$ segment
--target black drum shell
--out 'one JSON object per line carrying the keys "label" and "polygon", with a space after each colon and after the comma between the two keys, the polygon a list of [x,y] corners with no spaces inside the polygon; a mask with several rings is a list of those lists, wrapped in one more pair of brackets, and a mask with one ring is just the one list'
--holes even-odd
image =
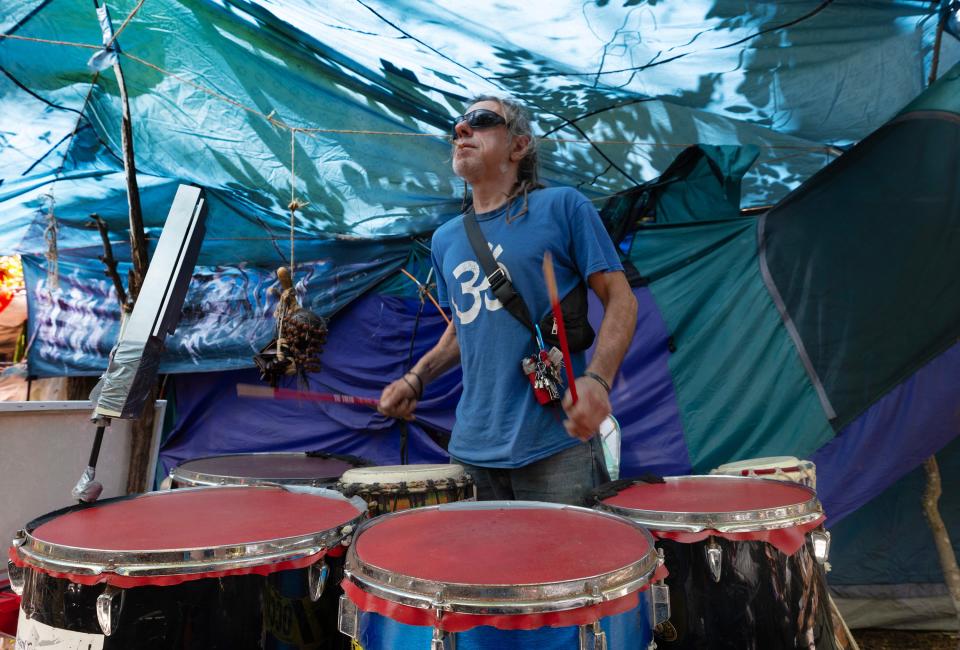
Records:
{"label": "black drum shell", "polygon": [[709,538],[692,544],[663,539],[657,541],[657,547],[663,550],[669,574],[666,582],[670,589],[671,615],[668,622],[657,627],[655,638],[658,648],[676,650],[783,650],[815,647],[819,650],[841,650],[835,639],[824,569],[815,558],[809,534],[804,544],[795,554],[788,556],[769,543],[760,541],[732,541],[716,535],[712,538],[722,550],[720,581],[714,582],[708,565],[705,551]]}
{"label": "black drum shell", "polygon": [[[142,586],[124,589],[123,606],[113,634],[105,639],[104,650],[348,650],[351,641],[337,631],[337,615],[343,575],[343,557],[327,557],[329,575],[321,599],[314,604],[307,596],[307,569],[280,571],[267,576],[245,575],[194,580],[170,586]],[[102,635],[95,608],[97,597],[105,590],[106,584],[86,586],[28,568],[21,606],[27,617],[56,628]]]}

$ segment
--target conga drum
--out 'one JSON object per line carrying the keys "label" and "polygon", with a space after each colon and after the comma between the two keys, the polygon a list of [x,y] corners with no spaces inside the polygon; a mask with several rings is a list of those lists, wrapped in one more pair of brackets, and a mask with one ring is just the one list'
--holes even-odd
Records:
{"label": "conga drum", "polygon": [[333,488],[348,496],[357,496],[366,501],[371,517],[386,513],[413,508],[475,499],[475,488],[473,480],[460,464],[412,464],[406,465],[367,467],[347,470]]}
{"label": "conga drum", "polygon": [[812,489],[799,484],[757,478],[724,476],[682,476],[666,478],[664,483],[635,483],[602,500],[597,507],[629,518],[650,531],[665,554],[671,605],[670,620],[658,627],[655,637],[659,648],[753,650],[815,648],[819,650],[836,648],[823,563],[826,550],[822,530],[823,510]]}
{"label": "conga drum", "polygon": [[256,485],[266,483],[285,485],[306,485],[316,487],[332,487],[346,471],[354,468],[370,466],[371,462],[359,457],[321,452],[268,452],[209,456],[187,461],[170,470],[168,482],[174,487],[189,487],[231,485]]}
{"label": "conga drum", "polygon": [[391,650],[399,648],[450,650],[533,648],[540,650],[591,648],[647,650],[653,637],[648,587],[664,574],[650,534],[631,521],[594,510],[556,504],[490,501],[432,506],[383,515],[362,525],[347,555],[340,613],[340,630],[364,650]]}
{"label": "conga drum", "polygon": [[35,520],[18,533],[9,552],[8,568],[11,580],[22,595],[18,637],[25,647],[56,647],[116,650],[190,650],[331,649],[348,647],[349,640],[337,631],[338,578],[346,545],[365,514],[365,505],[329,490],[262,486],[187,489],[149,493],[63,509]]}

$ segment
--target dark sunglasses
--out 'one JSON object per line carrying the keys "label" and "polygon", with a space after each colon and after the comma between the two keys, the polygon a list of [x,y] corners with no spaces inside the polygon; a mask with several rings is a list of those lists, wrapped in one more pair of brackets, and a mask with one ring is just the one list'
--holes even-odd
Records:
{"label": "dark sunglasses", "polygon": [[477,109],[463,115],[458,116],[454,121],[452,133],[453,140],[459,139],[456,128],[459,124],[465,122],[473,129],[478,129],[491,128],[503,124],[507,124],[505,118],[497,113],[487,109]]}

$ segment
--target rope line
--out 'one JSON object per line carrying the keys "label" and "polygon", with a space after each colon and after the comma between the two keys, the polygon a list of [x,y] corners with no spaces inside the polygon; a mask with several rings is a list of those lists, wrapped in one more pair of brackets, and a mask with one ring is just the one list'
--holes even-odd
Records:
{"label": "rope line", "polygon": [[104,50],[103,45],[95,45],[73,42],[22,36],[13,34],[0,34],[0,41],[8,39],[30,42],[68,46],[96,50]]}
{"label": "rope line", "polygon": [[290,216],[290,230],[289,234],[290,248],[290,271],[291,281],[295,287],[294,275],[295,267],[295,220],[296,210],[301,206],[296,198],[295,150],[296,146],[296,142],[295,138],[297,130],[291,127],[290,134],[290,173],[291,199],[289,204]]}
{"label": "rope line", "polygon": [[255,115],[276,126],[286,128],[290,128],[272,116],[263,113],[256,109],[244,105],[214,90],[185,78],[177,74],[164,69],[152,63],[125,51],[121,51],[120,54],[129,59],[179,81],[209,95],[240,109]]}
{"label": "rope line", "polygon": [[146,0],[141,0],[126,18],[118,29],[114,33],[110,40],[106,45],[104,49],[108,49],[112,46],[119,36],[126,28],[139,11]]}

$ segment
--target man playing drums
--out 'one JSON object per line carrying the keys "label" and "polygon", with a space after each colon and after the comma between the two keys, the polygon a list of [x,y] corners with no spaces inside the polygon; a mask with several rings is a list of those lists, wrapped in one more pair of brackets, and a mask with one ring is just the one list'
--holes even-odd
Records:
{"label": "man playing drums", "polygon": [[[512,100],[481,95],[454,124],[452,168],[472,189],[472,203],[465,213],[438,228],[431,243],[439,296],[450,304],[455,318],[437,343],[410,371],[386,387],[380,399],[380,412],[393,417],[411,418],[426,384],[460,362],[463,372],[463,390],[448,452],[475,478],[479,500],[533,500],[577,504],[592,487],[607,479],[597,429],[611,411],[608,392],[635,330],[637,304],[615,249],[593,205],[575,189],[559,187],[543,189],[538,182],[537,146],[526,111]],[[542,339],[558,333],[549,319],[551,305],[541,269],[545,252],[552,255],[567,328],[570,334],[577,401],[563,387],[558,355],[540,354]],[[466,234],[465,219],[474,219],[502,273],[525,304],[534,324],[544,324],[541,338],[512,314],[517,308],[498,299],[476,253],[479,245]],[[589,368],[583,353],[593,337],[586,319],[584,282],[596,293],[605,309]]]}

